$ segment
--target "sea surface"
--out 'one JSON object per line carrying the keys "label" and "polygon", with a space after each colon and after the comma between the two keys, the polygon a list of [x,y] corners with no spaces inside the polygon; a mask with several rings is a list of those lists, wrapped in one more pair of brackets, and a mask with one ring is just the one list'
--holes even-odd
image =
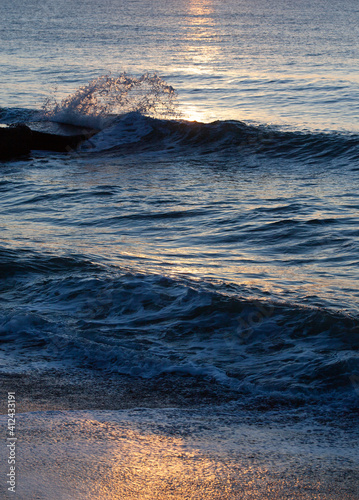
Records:
{"label": "sea surface", "polygon": [[0,163],[0,297],[1,372],[27,372],[67,366],[103,374],[123,374],[147,379],[173,373],[210,380],[252,402],[260,396],[280,399],[282,405],[308,401],[322,409],[355,412],[358,407],[359,389],[359,8],[357,0],[250,0],[157,0],[96,2],[89,0],[2,0],[0,28],[0,123],[7,124],[21,122],[52,132],[59,122],[99,130],[77,150],[65,154],[41,151]]}

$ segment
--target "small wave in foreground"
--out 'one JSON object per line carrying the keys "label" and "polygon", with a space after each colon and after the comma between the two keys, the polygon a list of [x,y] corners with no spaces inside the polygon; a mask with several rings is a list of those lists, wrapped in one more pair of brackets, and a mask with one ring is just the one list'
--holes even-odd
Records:
{"label": "small wave in foreground", "polygon": [[282,394],[304,394],[308,397],[320,398],[335,394],[346,394],[357,400],[359,365],[359,319],[344,313],[286,303],[277,303],[241,294],[239,288],[228,284],[202,283],[156,275],[140,274],[98,267],[78,256],[58,258],[24,253],[17,257],[3,249],[1,258],[3,266],[8,268],[0,318],[0,330],[3,350],[17,357],[18,365],[26,369],[50,363],[69,363],[74,366],[147,378],[153,378],[165,373],[178,373],[209,378],[234,389],[253,394],[260,392],[276,392]]}

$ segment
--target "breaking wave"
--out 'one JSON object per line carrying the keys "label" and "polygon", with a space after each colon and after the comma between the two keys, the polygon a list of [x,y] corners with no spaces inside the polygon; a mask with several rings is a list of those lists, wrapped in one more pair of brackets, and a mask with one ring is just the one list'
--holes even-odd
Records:
{"label": "breaking wave", "polygon": [[287,132],[265,126],[254,126],[238,121],[217,121],[210,123],[205,123],[153,118],[135,112],[117,117],[110,125],[101,131],[82,148],[94,152],[126,153],[148,151],[160,151],[201,154],[224,154],[253,153],[267,155],[300,161],[307,161],[314,162],[339,158],[354,161],[359,160],[359,136],[352,134],[328,133],[317,133],[297,131]]}
{"label": "breaking wave", "polygon": [[123,73],[118,76],[103,75],[93,80],[59,102],[53,97],[46,99],[42,110],[10,109],[0,109],[0,120],[4,123],[24,122],[37,128],[39,121],[48,126],[49,132],[54,131],[54,123],[73,125],[79,127],[95,129],[99,132],[82,146],[82,151],[112,155],[159,151],[171,153],[203,155],[223,154],[235,157],[239,154],[256,154],[310,163],[340,159],[357,162],[359,158],[359,136],[355,134],[334,132],[286,131],[276,127],[250,125],[240,121],[228,120],[205,123],[182,120],[176,90],[156,74],[145,73],[140,78]]}

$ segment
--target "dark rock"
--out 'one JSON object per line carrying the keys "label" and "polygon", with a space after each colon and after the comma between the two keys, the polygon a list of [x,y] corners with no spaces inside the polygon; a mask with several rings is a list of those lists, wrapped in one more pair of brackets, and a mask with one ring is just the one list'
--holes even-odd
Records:
{"label": "dark rock", "polygon": [[77,148],[79,144],[85,141],[91,137],[94,133],[90,134],[64,135],[59,135],[36,131],[31,131],[31,149],[36,150],[46,150],[60,152],[69,152]]}
{"label": "dark rock", "polygon": [[90,130],[83,133],[68,135],[55,134],[33,130],[25,124],[17,124],[0,128],[0,159],[6,159],[29,154],[31,150],[43,150],[61,152],[69,152],[77,148],[79,144],[87,140],[99,131],[96,130]]}
{"label": "dark rock", "polygon": [[20,125],[5,127],[0,128],[0,159],[4,159],[28,154],[31,149],[31,129],[25,125],[20,124]]}

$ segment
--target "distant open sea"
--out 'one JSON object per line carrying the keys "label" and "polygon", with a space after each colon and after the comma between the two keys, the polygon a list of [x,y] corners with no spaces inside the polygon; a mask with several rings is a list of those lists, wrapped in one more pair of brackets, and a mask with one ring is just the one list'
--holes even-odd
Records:
{"label": "distant open sea", "polygon": [[324,411],[357,411],[359,390],[359,10],[358,0],[156,0],[105,0],[2,0],[0,28],[0,123],[23,122],[50,131],[60,122],[100,130],[77,150],[65,154],[40,151],[0,163],[0,298],[1,371],[28,373],[63,367],[152,379],[168,373],[209,380],[255,404],[258,398],[271,398],[289,406],[307,401]]}

